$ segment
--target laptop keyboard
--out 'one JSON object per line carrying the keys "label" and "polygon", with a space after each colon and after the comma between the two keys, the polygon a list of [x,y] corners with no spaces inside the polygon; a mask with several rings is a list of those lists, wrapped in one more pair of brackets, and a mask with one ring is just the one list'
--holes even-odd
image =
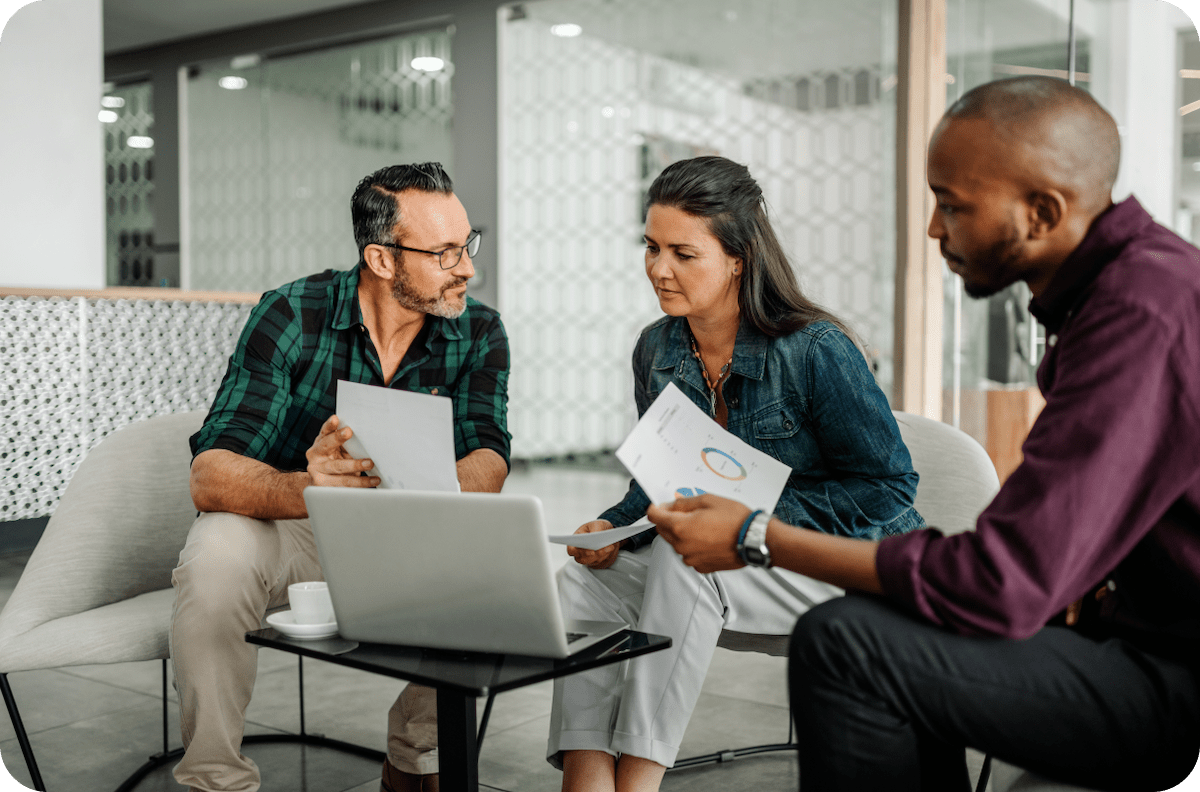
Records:
{"label": "laptop keyboard", "polygon": [[568,644],[572,643],[587,636],[589,634],[585,633],[568,632],[566,635],[567,641]]}

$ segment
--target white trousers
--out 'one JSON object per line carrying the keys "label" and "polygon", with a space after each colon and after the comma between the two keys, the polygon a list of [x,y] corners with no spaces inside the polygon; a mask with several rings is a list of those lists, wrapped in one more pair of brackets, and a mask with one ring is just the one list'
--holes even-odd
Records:
{"label": "white trousers", "polygon": [[[287,603],[287,588],[291,583],[323,579],[309,520],[262,520],[226,513],[202,513],[193,525],[172,578],[176,593],[170,640],[176,687],[179,695],[184,756],[173,772],[178,783],[203,792],[255,792],[262,782],[256,764],[240,751],[247,709],[255,683],[258,647],[245,641],[245,632],[258,629],[267,610]],[[436,741],[436,691],[411,684],[404,689],[389,715],[388,757],[393,765],[406,772],[423,774],[438,772]]]}
{"label": "white trousers", "polygon": [[768,635],[790,635],[799,615],[815,604],[844,593],[838,588],[785,570],[748,568],[702,575],[686,565],[668,542],[657,537],[651,545],[634,552],[621,552],[616,562],[606,570],[591,570],[571,560],[558,576],[564,618],[622,622],[640,631],[672,637],[672,647],[628,661],[556,679],[547,754],[548,762],[561,769],[561,751],[600,750],[615,756],[629,753],[671,768],[697,700],[721,630]]}

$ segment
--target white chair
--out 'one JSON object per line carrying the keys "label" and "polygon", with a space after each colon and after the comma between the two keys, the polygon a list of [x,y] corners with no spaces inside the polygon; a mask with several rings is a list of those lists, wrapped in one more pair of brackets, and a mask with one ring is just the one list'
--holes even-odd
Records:
{"label": "white chair", "polygon": [[[0,617],[0,688],[36,790],[46,790],[7,678],[10,673],[27,670],[163,659],[163,748],[118,788],[118,792],[131,789],[152,769],[178,759],[182,752],[167,745],[167,677],[168,639],[174,596],[170,577],[196,513],[189,490],[190,451],[187,439],[200,427],[205,413],[195,412],[157,417],[119,429],[93,448],[73,476]],[[300,665],[300,734],[247,737],[243,742],[300,742],[336,748],[383,762],[384,753],[305,732],[303,702],[303,669]]]}
{"label": "white chair", "polygon": [[[978,516],[998,491],[999,483],[994,466],[983,447],[967,434],[947,424],[923,417],[901,412],[893,412],[919,477],[915,506],[928,525],[953,533],[973,529]],[[723,631],[717,645],[735,651],[752,651],[780,657],[788,656],[789,635],[761,635]],[[796,745],[789,730],[788,742],[726,750],[676,761],[675,768],[689,767],[710,762],[723,762],[745,756],[776,751],[795,750]]]}

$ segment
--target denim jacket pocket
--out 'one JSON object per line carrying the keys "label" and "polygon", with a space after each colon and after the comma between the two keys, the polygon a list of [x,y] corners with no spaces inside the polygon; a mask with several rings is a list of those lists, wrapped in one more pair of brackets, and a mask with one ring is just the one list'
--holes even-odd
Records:
{"label": "denim jacket pocket", "polygon": [[780,402],[761,410],[755,417],[753,430],[755,437],[765,440],[778,440],[792,437],[801,430],[802,421],[799,411],[792,405],[786,402]]}

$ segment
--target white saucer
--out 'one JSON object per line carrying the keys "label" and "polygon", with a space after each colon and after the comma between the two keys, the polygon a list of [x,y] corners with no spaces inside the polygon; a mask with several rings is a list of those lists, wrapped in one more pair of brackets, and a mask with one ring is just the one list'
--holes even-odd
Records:
{"label": "white saucer", "polygon": [[271,626],[288,637],[298,639],[319,639],[337,635],[338,630],[336,622],[331,622],[324,624],[295,624],[293,613],[289,610],[273,613],[267,616],[266,622]]}

